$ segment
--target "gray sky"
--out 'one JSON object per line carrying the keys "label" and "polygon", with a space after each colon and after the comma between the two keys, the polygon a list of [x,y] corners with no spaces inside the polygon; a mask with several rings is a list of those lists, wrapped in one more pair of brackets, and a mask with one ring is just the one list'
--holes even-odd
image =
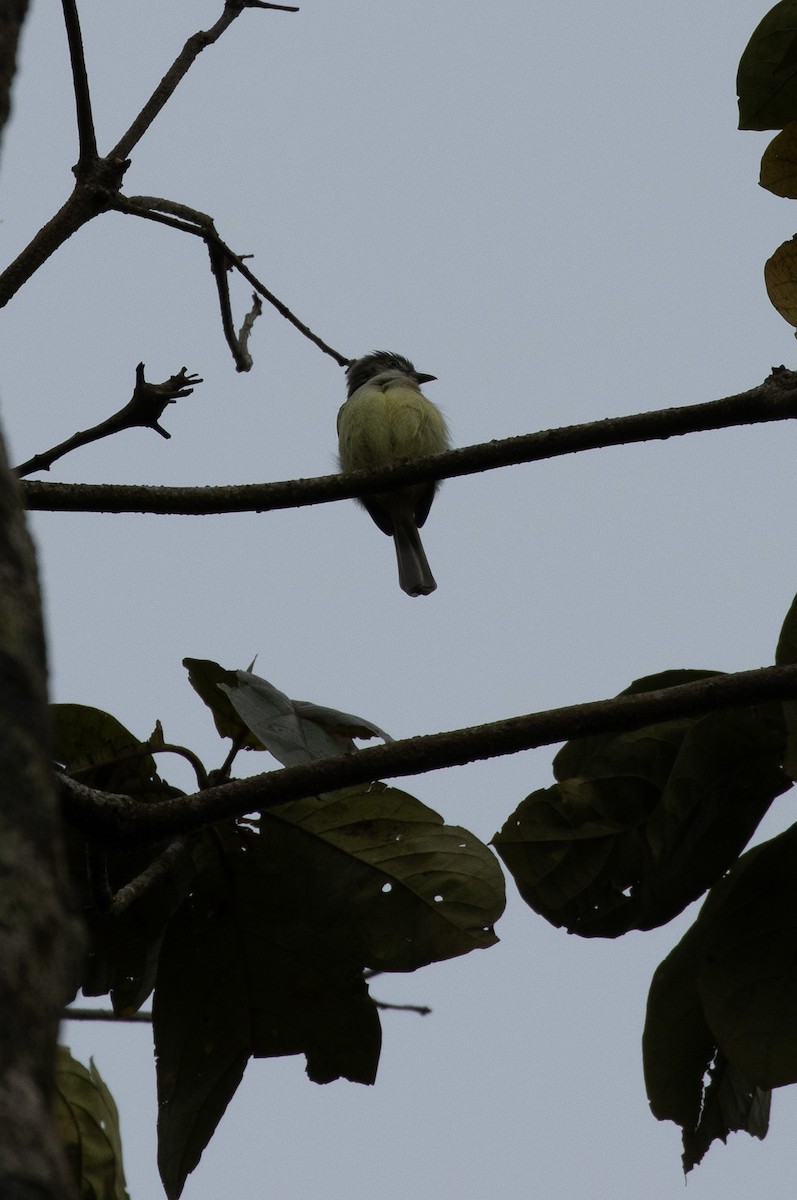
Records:
{"label": "gray sky", "polygon": [[[212,213],[222,234],[302,319],[346,356],[393,348],[439,378],[427,391],[446,411],[456,446],[617,414],[713,399],[757,385],[775,363],[793,364],[793,333],[767,302],[762,264],[797,227],[797,209],[756,187],[765,134],[737,133],[734,79],[740,53],[767,5],[751,1],[642,7],[627,0],[534,6],[524,2],[304,0],[300,15],[249,12],[201,59],[134,155],[125,190],[169,197]],[[613,694],[641,675],[676,666],[737,670],[771,663],[780,623],[797,588],[794,430],[787,424],[699,435],[488,473],[445,483],[423,533],[439,591],[414,601],[398,590],[392,546],[351,502],[271,514],[200,518],[35,514],[45,589],[54,698],[106,707],[142,738],[160,717],[168,735],[217,765],[225,753],[180,664],[186,654],[255,669],[291,695],[363,714],[399,738]],[[184,1196],[338,1197],[589,1200],[670,1200],[683,1195],[679,1132],[649,1115],[638,1048],[651,972],[694,917],[695,907],[663,930],[610,942],[571,939],[526,909],[511,884],[498,947],[411,975],[378,980],[379,998],[431,1004],[432,1017],[387,1014],[377,1086],[309,1084],[300,1058],[253,1063]],[[324,475],[334,468],[336,411],[345,394],[341,370],[270,310],[255,325],[252,373],[237,376],[222,338],[205,252],[196,240],[116,214],[97,220],[66,244],[3,313],[2,419],[17,461],[105,417],[129,398],[138,360],[157,381],[185,366],[206,382],[165,416],[171,442],[140,430],[70,455],[49,479],[200,484]],[[10,260],[67,196],[77,149],[61,6],[33,0],[0,176],[1,256]],[[101,151],[117,139],[190,33],[214,21],[222,3],[80,3]],[[136,1200],[162,1195],[154,1161],[155,1092],[148,1028],[71,1025],[64,1036],[78,1057],[93,1056],[120,1105],[129,1189]],[[550,748],[403,782],[423,802],[487,841],[526,794],[551,782]],[[790,1195],[796,1181],[793,1093],[776,1093],[770,1135],[763,1144],[736,1134],[688,1178],[691,1200]],[[792,821],[792,797],[782,797],[761,829],[767,836]],[[180,764],[161,763],[170,782],[192,786]],[[253,773],[271,762],[253,755],[240,765]]]}

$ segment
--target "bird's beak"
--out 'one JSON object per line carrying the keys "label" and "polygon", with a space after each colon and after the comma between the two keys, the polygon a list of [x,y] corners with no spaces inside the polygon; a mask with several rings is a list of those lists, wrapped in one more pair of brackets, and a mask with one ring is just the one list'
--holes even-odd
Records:
{"label": "bird's beak", "polygon": [[416,373],[416,378],[419,383],[424,383],[437,380],[436,376],[429,374],[420,373]]}

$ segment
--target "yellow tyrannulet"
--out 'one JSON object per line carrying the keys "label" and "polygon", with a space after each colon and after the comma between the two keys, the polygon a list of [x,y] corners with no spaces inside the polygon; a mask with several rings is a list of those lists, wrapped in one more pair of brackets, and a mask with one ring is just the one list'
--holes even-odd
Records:
{"label": "yellow tyrannulet", "polygon": [[[441,452],[449,448],[449,434],[441,411],[420,391],[420,384],[434,380],[435,376],[419,373],[408,359],[393,353],[381,351],[352,361],[347,368],[348,398],[338,413],[339,461],[343,472],[384,466]],[[418,533],[428,515],[438,484],[432,481],[407,486],[393,491],[363,496],[360,501],[382,532],[394,538],[401,589],[412,596],[427,595],[437,588]]]}

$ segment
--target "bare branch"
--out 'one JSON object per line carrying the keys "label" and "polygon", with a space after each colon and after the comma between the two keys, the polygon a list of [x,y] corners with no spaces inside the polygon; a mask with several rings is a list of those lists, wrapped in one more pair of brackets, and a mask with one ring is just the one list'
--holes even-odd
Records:
{"label": "bare branch", "polygon": [[35,456],[15,468],[16,474],[21,477],[40,470],[49,470],[53,462],[78,448],[130,428],[139,427],[151,428],[168,440],[172,435],[159,424],[159,419],[168,405],[191,394],[196,386],[203,382],[199,376],[188,374],[185,368],[162,383],[148,383],[144,377],[144,363],[138,363],[136,370],[136,380],[132,398],[124,407],[107,419],[86,431],[78,432],[68,439],[49,450]]}
{"label": "bare branch", "polygon": [[109,207],[109,198],[118,188],[129,161],[113,162],[102,158],[77,184],[71,195],[58,211],[38,232],[18,256],[0,275],[0,308],[5,306],[28,280],[58,248],[82,226]]}
{"label": "bare branch", "polygon": [[[78,117],[80,156],[76,170],[77,185],[69,198],[0,276],[0,307],[4,306],[53,253],[83,225],[112,206],[112,202],[119,194],[123,177],[129,165],[129,155],[154,120],[203,49],[217,40],[246,7],[264,7],[249,0],[226,0],[223,13],[210,30],[198,32],[188,39],[179,55],[135,120],[108,155],[97,157],[86,72],[74,0],[63,0],[72,61]],[[268,5],[292,11],[288,6]]]}
{"label": "bare branch", "polygon": [[201,30],[189,37],[181,51],[135,119],[110,153],[109,157],[127,158],[166,104],[201,52],[217,41],[230,25],[242,14],[244,4],[227,2],[217,22],[208,31]]}
{"label": "bare branch", "polygon": [[410,738],[344,755],[282,769],[215,787],[197,794],[146,805],[122,796],[96,791],[59,775],[65,816],[91,839],[127,846],[183,834],[217,821],[239,817],[305,796],[385,778],[413,775],[515,753],[597,733],[618,732],[673,718],[696,715],[752,703],[797,698],[797,666],[781,666],[714,676],[693,683],[539,712],[474,727]]}
{"label": "bare branch", "polygon": [[296,7],[267,3],[256,3],[251,0],[226,0],[223,12],[215,24],[208,31],[198,31],[187,40],[182,50],[129,128],[122,136],[111,152],[111,157],[126,158],[139,141],[168,101],[199,55],[205,48],[215,43],[246,7],[269,8],[292,12],[298,11]]}
{"label": "bare branch", "polygon": [[235,253],[220,236],[210,215],[177,202],[154,196],[139,196],[127,197],[120,194],[115,198],[114,207],[120,212],[161,223],[201,238],[205,243],[210,257],[211,267],[218,288],[224,332],[236,362],[236,370],[249,370],[252,362],[240,338],[235,336],[230,309],[229,293],[226,276],[230,269],[235,268],[261,296],[308,339],[342,366],[347,366],[350,360],[328,345],[305,324],[254,275],[244,262],[244,257]]}
{"label": "bare branch", "polygon": [[458,477],[517,464],[533,462],[601,448],[670,438],[696,432],[797,418],[797,374],[780,366],[761,384],[747,392],[719,400],[564,427],[474,445],[387,468],[306,479],[220,487],[158,487],[131,485],[25,482],[23,486],[27,507],[37,510],[87,512],[131,512],[190,515],[251,511],[262,512],[333,502],[422,481]]}
{"label": "bare branch", "polygon": [[229,289],[228,274],[231,265],[227,257],[214,241],[206,241],[212,273],[216,282],[224,335],[232,354],[238,371],[249,371],[254,363],[248,350],[242,348],[234,327]]}
{"label": "bare branch", "polygon": [[89,86],[76,0],[62,0],[64,18],[70,54],[76,105],[76,113],[79,144],[79,156],[75,171],[76,176],[79,180],[98,159],[97,145],[91,105]]}

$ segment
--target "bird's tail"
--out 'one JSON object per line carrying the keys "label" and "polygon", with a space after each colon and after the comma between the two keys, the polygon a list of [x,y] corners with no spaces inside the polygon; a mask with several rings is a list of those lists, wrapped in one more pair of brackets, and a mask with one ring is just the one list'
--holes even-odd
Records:
{"label": "bird's tail", "polygon": [[400,587],[411,596],[429,595],[437,586],[426,557],[414,517],[411,513],[393,511],[393,535],[397,558]]}

